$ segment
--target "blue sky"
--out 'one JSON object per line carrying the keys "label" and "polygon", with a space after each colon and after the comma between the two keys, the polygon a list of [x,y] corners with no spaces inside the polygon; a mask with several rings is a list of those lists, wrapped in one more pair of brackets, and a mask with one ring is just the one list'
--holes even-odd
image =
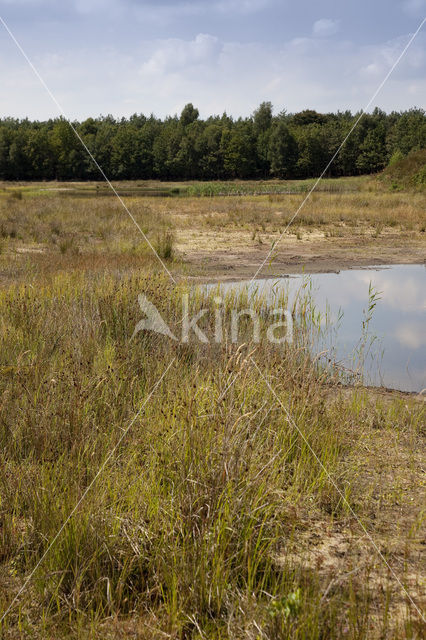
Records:
{"label": "blue sky", "polygon": [[[70,118],[82,118],[104,114],[127,116],[135,112],[162,116],[178,113],[187,102],[193,102],[204,116],[225,111],[235,116],[247,116],[264,100],[271,100],[276,112],[316,108],[319,112],[363,108],[426,13],[426,0],[193,0],[148,0],[0,0],[0,13]],[[42,119],[58,115],[57,109],[4,29],[0,24],[0,116],[28,117]],[[426,24],[375,102],[387,111],[426,106]]]}

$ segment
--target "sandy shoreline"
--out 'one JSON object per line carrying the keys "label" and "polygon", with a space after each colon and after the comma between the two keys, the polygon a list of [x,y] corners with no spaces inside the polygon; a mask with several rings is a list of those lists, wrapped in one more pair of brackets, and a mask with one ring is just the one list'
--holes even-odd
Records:
{"label": "sandy shoreline", "polygon": [[[257,278],[265,278],[304,273],[329,273],[343,270],[401,264],[424,264],[426,260],[426,243],[418,240],[409,245],[396,246],[389,243],[378,243],[369,247],[361,247],[355,244],[349,245],[345,242],[340,243],[340,246],[332,247],[328,244],[311,244],[302,246],[294,242],[276,255],[272,262],[268,259],[261,271],[257,274]],[[177,276],[204,281],[227,281],[249,279],[256,273],[268,253],[268,248],[261,250],[222,249],[197,251],[193,250],[182,252],[178,257],[182,261],[173,271]]]}

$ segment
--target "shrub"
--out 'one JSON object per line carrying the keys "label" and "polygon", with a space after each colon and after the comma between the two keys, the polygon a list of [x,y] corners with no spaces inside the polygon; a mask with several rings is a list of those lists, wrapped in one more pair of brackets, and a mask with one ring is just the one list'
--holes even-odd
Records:
{"label": "shrub", "polygon": [[172,230],[168,229],[157,235],[157,237],[155,245],[155,249],[160,257],[163,259],[172,259],[174,256],[174,252],[175,236]]}

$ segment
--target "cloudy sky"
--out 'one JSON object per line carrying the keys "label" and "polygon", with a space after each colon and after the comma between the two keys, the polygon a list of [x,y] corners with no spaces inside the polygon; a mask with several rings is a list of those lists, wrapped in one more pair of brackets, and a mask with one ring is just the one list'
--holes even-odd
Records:
{"label": "cloudy sky", "polygon": [[[320,111],[357,110],[364,107],[410,37],[426,15],[426,0],[55,0],[0,0],[0,14],[32,61],[69,117],[81,119],[102,114],[126,116],[136,112],[161,116],[178,113],[187,102],[193,102],[204,116],[226,112],[235,116],[248,116],[263,100],[271,100],[276,112],[314,108]],[[0,23],[0,116],[28,117],[42,119],[58,115],[58,111],[4,28]],[[426,106],[426,24],[374,103],[387,111]]]}

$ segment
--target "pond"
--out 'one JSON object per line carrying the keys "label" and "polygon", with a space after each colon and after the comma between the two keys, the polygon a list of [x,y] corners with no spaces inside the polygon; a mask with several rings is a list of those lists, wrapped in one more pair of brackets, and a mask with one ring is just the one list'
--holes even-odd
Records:
{"label": "pond", "polygon": [[[426,298],[425,265],[397,265],[355,269],[334,273],[288,276],[251,282],[226,283],[220,286],[223,293],[230,290],[241,291],[248,288],[249,292],[260,292],[273,305],[278,293],[285,288],[288,295],[288,308],[292,307],[296,295],[307,291],[321,315],[321,324],[326,327],[315,346],[317,353],[327,348],[327,353],[346,370],[351,371],[361,366],[364,383],[420,393],[426,386]],[[376,303],[369,315],[369,308],[371,301]],[[372,319],[366,322],[370,314]]]}

